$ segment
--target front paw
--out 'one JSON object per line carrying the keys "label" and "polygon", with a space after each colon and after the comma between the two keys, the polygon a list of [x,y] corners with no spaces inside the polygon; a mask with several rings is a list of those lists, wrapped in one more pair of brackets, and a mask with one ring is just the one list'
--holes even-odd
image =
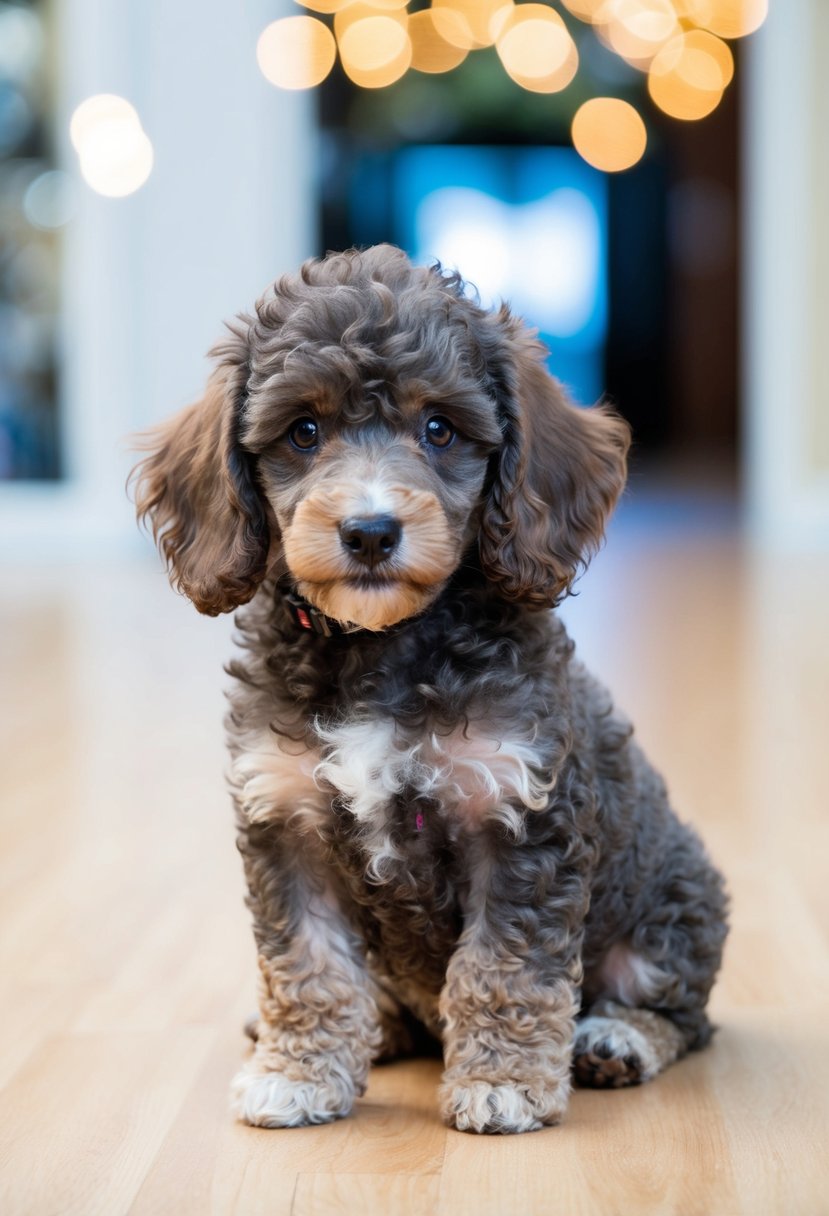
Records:
{"label": "front paw", "polygon": [[231,1085],[231,1109],[236,1117],[249,1125],[270,1128],[284,1128],[328,1123],[348,1115],[352,1109],[356,1094],[355,1084],[344,1074],[331,1074],[322,1079],[308,1080],[291,1080],[278,1072],[260,1072],[249,1064],[237,1074]]}
{"label": "front paw", "polygon": [[536,1083],[509,1082],[498,1084],[488,1080],[458,1079],[444,1082],[440,1091],[441,1114],[445,1122],[458,1130],[484,1134],[512,1134],[536,1130],[543,1126],[558,1123],[566,1111],[569,1092],[567,1085],[558,1084],[546,1089]]}

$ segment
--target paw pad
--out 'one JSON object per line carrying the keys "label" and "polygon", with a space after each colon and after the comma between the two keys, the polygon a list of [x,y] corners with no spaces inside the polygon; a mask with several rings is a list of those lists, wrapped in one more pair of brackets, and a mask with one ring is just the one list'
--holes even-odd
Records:
{"label": "paw pad", "polygon": [[582,1087],[615,1088],[639,1084],[653,1076],[658,1069],[646,1039],[638,1029],[620,1019],[594,1016],[589,1016],[577,1026],[573,1056],[573,1070],[575,1079]]}
{"label": "paw pad", "polygon": [[612,1049],[607,1043],[600,1043],[591,1051],[581,1053],[574,1058],[574,1077],[580,1085],[591,1087],[619,1087],[638,1084],[642,1081],[642,1063],[638,1056],[631,1054],[621,1059],[613,1055]]}

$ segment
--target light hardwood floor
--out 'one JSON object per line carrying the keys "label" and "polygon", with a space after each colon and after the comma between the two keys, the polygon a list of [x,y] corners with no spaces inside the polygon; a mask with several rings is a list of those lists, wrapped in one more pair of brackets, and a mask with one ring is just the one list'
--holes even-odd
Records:
{"label": "light hardwood floor", "polygon": [[637,723],[639,737],[666,773],[680,813],[697,824],[730,880],[734,925],[712,1010],[720,1028],[712,1048],[685,1061],[647,1087],[611,1093],[576,1091],[566,1125],[523,1137],[479,1139],[444,1129],[435,1115],[436,1063],[418,1060],[377,1069],[352,1119],[321,1129],[269,1132],[235,1125],[227,1115],[226,1087],[243,1050],[242,1020],[253,1007],[254,959],[223,776],[221,663],[229,651],[230,623],[199,618],[148,561],[6,570],[0,595],[2,707],[0,953],[0,1213],[147,1216],[385,1214],[392,1216],[643,1216],[820,1216],[829,1212],[829,568],[826,559],[749,556],[716,515],[703,530],[669,508],[641,511],[629,507],[565,615],[583,653]]}

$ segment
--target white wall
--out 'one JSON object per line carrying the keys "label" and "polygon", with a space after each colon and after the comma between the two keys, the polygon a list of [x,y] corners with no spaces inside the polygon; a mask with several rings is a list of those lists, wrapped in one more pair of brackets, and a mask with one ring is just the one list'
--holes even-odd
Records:
{"label": "white wall", "polygon": [[315,251],[313,99],[276,90],[263,79],[254,59],[258,32],[282,12],[296,11],[289,0],[141,0],[64,0],[55,6],[57,67],[56,143],[64,167],[77,172],[67,121],[77,103],[95,92],[119,92],[132,101],[155,148],[155,164],[149,180],[135,195],[119,200],[101,198],[80,182],[78,214],[66,228],[61,335],[63,348],[62,411],[68,477],[64,485],[0,485],[0,547],[16,556],[87,547],[105,537],[116,544],[137,544],[134,520],[124,493],[124,479],[134,459],[128,452],[128,433],[176,410],[198,394],[207,374],[206,350],[221,333],[223,319],[248,306],[272,279]]}
{"label": "white wall", "polygon": [[829,58],[829,5],[826,0],[773,0],[766,25],[748,42],[745,67],[744,193],[746,212],[744,256],[745,398],[745,466],[749,523],[754,539],[763,544],[793,548],[829,548],[829,247],[829,159],[826,151],[829,114],[826,68]]}

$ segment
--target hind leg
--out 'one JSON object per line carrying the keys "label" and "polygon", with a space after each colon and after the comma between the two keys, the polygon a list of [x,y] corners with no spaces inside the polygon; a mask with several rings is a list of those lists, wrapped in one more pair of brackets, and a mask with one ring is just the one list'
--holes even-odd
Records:
{"label": "hind leg", "polygon": [[720,964],[726,932],[726,900],[721,877],[708,860],[698,839],[690,830],[675,824],[674,848],[663,857],[656,879],[643,886],[644,899],[639,921],[624,940],[616,942],[585,971],[583,1015],[575,1030],[573,1064],[575,1079],[584,1086],[613,1087],[635,1084],[651,1079],[690,1050],[701,1048],[710,1040],[712,1029],[706,1013],[707,1000]]}
{"label": "hind leg", "polygon": [[578,1023],[574,1041],[573,1070],[575,1079],[580,1085],[592,1087],[622,1087],[650,1080],[681,1056],[686,1050],[683,1034],[668,1018],[647,1009],[626,1007],[610,1000],[597,1003],[588,1015]]}
{"label": "hind leg", "polygon": [[595,1087],[617,1087],[641,1083],[651,1079],[685,1053],[687,1046],[686,1038],[678,1027],[664,1015],[645,1006],[662,996],[668,983],[668,974],[625,943],[615,943],[586,982],[586,991],[601,992],[601,999],[590,999],[588,1012],[577,1024],[574,1042],[573,1067],[575,1080],[581,1085]]}

